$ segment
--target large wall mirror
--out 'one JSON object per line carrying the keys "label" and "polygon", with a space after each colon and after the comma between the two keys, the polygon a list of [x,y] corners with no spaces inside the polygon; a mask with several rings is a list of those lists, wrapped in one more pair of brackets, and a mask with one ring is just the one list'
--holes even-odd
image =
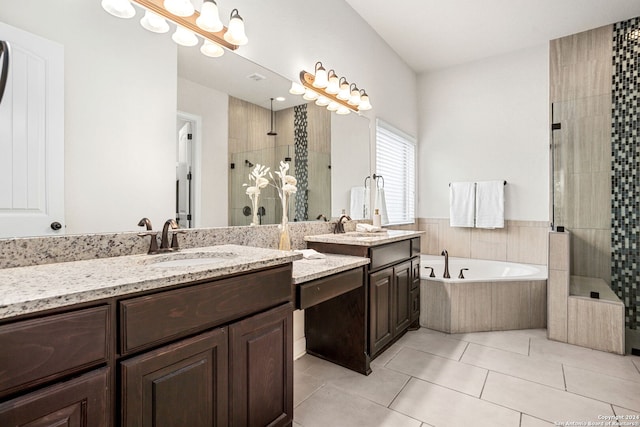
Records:
{"label": "large wall mirror", "polygon": [[[242,57],[241,53],[227,52],[220,59],[202,56],[197,48],[176,47],[169,34],[151,34],[138,25],[141,12],[132,20],[118,20],[101,9],[99,1],[73,0],[62,5],[42,0],[19,2],[0,0],[0,9],[9,12],[0,21],[61,44],[65,52],[65,170],[65,222],[67,233],[115,232],[136,230],[137,218],[149,215],[157,225],[164,218],[178,215],[183,226],[204,227],[248,224],[252,221],[245,208],[251,204],[242,184],[248,181],[251,166],[260,163],[276,169],[281,160],[291,161],[293,173],[307,177],[298,198],[290,204],[290,219],[301,221],[335,217],[349,207],[349,189],[361,185],[370,172],[370,124],[368,119],[354,114],[339,116],[289,93],[290,80]],[[281,215],[273,193],[264,197],[263,223],[278,223]],[[272,117],[271,99],[283,96],[285,101],[274,101]],[[266,135],[273,128],[278,136]],[[48,230],[31,235],[48,234]]]}

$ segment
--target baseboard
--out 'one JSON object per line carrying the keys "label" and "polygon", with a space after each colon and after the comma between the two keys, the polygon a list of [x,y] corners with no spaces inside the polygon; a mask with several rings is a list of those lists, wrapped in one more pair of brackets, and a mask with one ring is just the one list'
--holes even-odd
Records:
{"label": "baseboard", "polygon": [[306,354],[306,339],[307,338],[303,337],[294,341],[293,350],[293,357],[295,361]]}

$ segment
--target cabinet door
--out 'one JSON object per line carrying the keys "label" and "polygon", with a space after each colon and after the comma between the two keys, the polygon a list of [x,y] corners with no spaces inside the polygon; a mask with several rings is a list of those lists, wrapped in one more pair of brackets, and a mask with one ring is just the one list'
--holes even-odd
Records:
{"label": "cabinet door", "polygon": [[379,352],[393,337],[393,319],[392,306],[394,282],[393,268],[388,268],[378,272],[370,274],[370,289],[369,294],[370,300],[369,305],[370,309],[369,318],[369,333],[370,353],[372,357]]}
{"label": "cabinet door", "polygon": [[52,386],[0,404],[0,426],[7,427],[46,427],[63,426],[86,427],[105,427],[109,425],[108,404],[108,391],[107,382],[108,368],[103,368],[62,383]]}
{"label": "cabinet door", "polygon": [[245,427],[250,426],[280,426],[291,425],[293,417],[293,306],[289,303],[263,313],[253,316],[229,326],[230,352],[230,420],[229,425]]}
{"label": "cabinet door", "polygon": [[411,261],[407,261],[394,267],[395,279],[392,304],[393,308],[393,335],[395,336],[401,333],[408,328],[411,322],[412,304],[411,295],[411,291],[413,283],[413,274]]}
{"label": "cabinet door", "polygon": [[126,427],[199,427],[226,426],[228,418],[227,392],[228,388],[228,338],[226,328],[211,331],[149,352],[125,361],[121,362],[122,388],[122,425]]}

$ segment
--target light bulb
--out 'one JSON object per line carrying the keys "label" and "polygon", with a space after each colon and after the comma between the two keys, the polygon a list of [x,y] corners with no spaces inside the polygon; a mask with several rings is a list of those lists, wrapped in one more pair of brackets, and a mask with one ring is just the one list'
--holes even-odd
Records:
{"label": "light bulb", "polygon": [[132,18],[135,14],[135,10],[132,5],[130,0],[102,0],[101,4],[104,10],[114,16],[121,18]]}
{"label": "light bulb", "polygon": [[[328,78],[328,84],[325,90],[327,93],[332,94],[338,94],[340,90],[339,80],[337,74],[336,76],[335,73]],[[332,69],[330,73],[331,75],[331,73]]]}
{"label": "light bulb", "polygon": [[358,106],[360,103],[360,94],[359,90],[355,89],[354,89],[351,91],[351,95],[348,100],[348,104],[351,105]]}
{"label": "light bulb", "polygon": [[301,84],[294,82],[292,82],[289,92],[290,93],[294,95],[301,95],[305,93],[305,89]]}
{"label": "light bulb", "polygon": [[337,95],[337,98],[341,100],[348,100],[350,96],[349,86],[348,81],[347,83],[346,80],[340,85],[340,89]]}
{"label": "light bulb", "polygon": [[237,8],[232,10],[228,28],[224,35],[224,39],[228,42],[234,45],[244,45],[248,43],[248,39],[245,33],[243,18],[239,14]]}
{"label": "light bulb", "polygon": [[316,105],[321,106],[327,106],[329,105],[331,101],[330,99],[326,97],[321,95],[322,96],[319,96],[315,103]]}
{"label": "light bulb", "polygon": [[312,90],[307,88],[303,96],[303,99],[308,100],[315,100],[317,99],[319,95],[315,92]]}
{"label": "light bulb", "polygon": [[368,95],[367,95],[365,91],[361,96],[360,101],[358,108],[360,111],[364,111],[372,109],[372,105],[370,103]]}
{"label": "light bulb", "polygon": [[201,53],[207,56],[212,57],[221,57],[224,53],[224,49],[219,45],[210,41],[210,40],[205,39],[204,43],[200,48]]}
{"label": "light bulb", "polygon": [[316,68],[314,78],[313,86],[319,88],[326,88],[328,84],[328,75],[326,69],[323,67],[321,62],[316,63]]}
{"label": "light bulb", "polygon": [[215,1],[211,0],[205,0],[202,5],[200,15],[196,20],[197,26],[206,31],[211,32],[218,32],[223,29],[223,25],[219,17],[218,7]]}
{"label": "light bulb", "polygon": [[169,31],[169,26],[165,19],[153,12],[147,9],[144,16],[140,21],[141,26],[147,30],[156,33],[165,33]]}
{"label": "light bulb", "polygon": [[343,115],[348,115],[350,112],[350,110],[346,107],[342,105],[340,105],[336,112],[336,114]]}
{"label": "light bulb", "polygon": [[195,11],[193,4],[188,0],[164,0],[164,7],[171,13],[177,16],[183,17],[187,17],[193,15]]}
{"label": "light bulb", "polygon": [[335,101],[331,101],[327,107],[328,110],[331,111],[337,111],[340,105],[340,104]]}
{"label": "light bulb", "polygon": [[192,31],[188,30],[181,26],[177,26],[175,32],[172,36],[172,38],[177,44],[188,47],[198,45],[198,39],[196,35]]}

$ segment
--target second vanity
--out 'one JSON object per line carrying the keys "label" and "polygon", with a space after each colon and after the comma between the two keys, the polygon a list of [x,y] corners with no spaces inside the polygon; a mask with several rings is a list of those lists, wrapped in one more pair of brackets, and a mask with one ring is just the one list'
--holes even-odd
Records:
{"label": "second vanity", "polygon": [[231,245],[191,249],[168,255],[140,255],[4,269],[0,273],[0,425],[75,425],[96,427],[118,425],[135,427],[153,424],[155,418],[168,425],[198,426],[202,425],[239,426],[258,425],[289,426],[293,419],[293,374],[292,321],[293,307],[292,262],[301,255],[273,250]]}

